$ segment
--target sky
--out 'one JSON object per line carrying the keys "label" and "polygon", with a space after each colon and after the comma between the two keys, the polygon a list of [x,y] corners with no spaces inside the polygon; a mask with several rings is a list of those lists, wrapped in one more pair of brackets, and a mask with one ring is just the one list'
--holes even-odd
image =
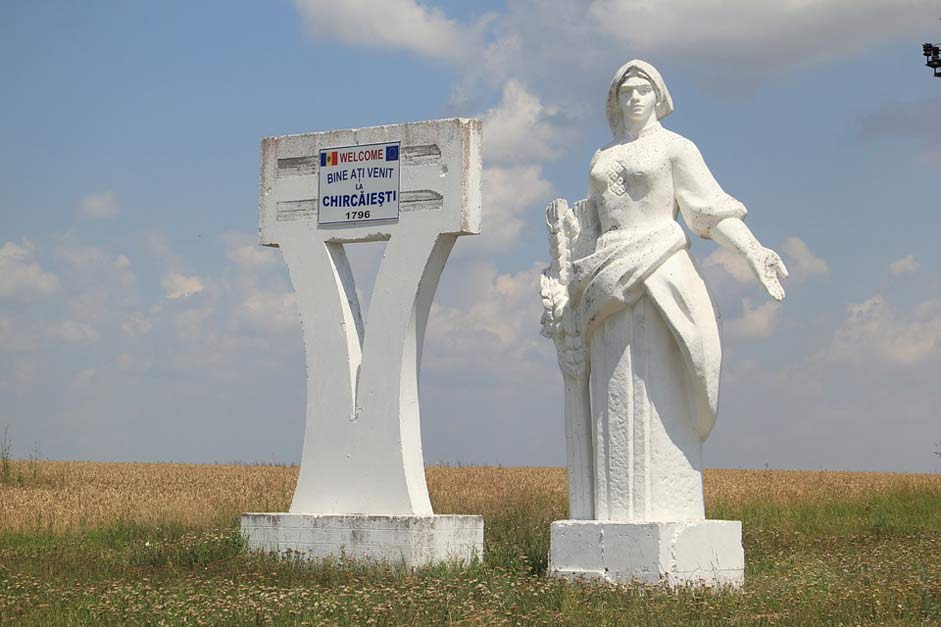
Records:
{"label": "sky", "polygon": [[[6,428],[15,455],[56,459],[298,463],[305,417],[305,362],[293,290],[279,250],[257,246],[259,147],[261,137],[459,116],[484,119],[483,225],[480,236],[460,238],[442,277],[427,331],[421,385],[423,444],[428,464],[564,465],[561,380],[551,342],[539,336],[538,276],[549,259],[543,213],[548,200],[584,198],[590,156],[610,139],[603,110],[609,78],[629,58],[645,58],[661,70],[677,107],[663,125],[695,141],[721,185],[749,208],[748,224],[763,244],[780,252],[791,271],[784,303],[772,302],[739,260],[701,239],[691,247],[720,311],[724,354],[719,420],[704,449],[707,467],[941,472],[941,442],[941,215],[941,84],[924,65],[921,43],[941,40],[940,0],[659,0],[494,0],[481,2],[396,0],[124,3],[5,1],[0,10],[0,430]],[[373,243],[351,250],[359,288],[366,301],[383,246]]]}

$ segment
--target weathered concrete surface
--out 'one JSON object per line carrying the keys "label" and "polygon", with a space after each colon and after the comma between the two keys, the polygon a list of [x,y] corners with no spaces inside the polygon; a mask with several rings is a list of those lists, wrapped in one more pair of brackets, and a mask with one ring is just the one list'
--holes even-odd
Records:
{"label": "weathered concrete surface", "polygon": [[[448,119],[385,126],[266,138],[262,140],[260,196],[260,244],[281,248],[295,289],[304,336],[307,364],[307,419],[300,473],[289,513],[244,514],[241,528],[251,549],[289,554],[308,559],[342,556],[416,566],[444,561],[466,562],[483,555],[483,520],[478,516],[433,516],[426,484],[421,440],[418,385],[425,328],[438,281],[457,237],[479,233],[481,212],[481,122],[473,119]],[[399,210],[370,216],[365,211],[338,214],[318,222],[320,184],[331,186],[331,169],[322,180],[319,169],[350,161],[368,160],[397,161],[398,186],[383,192],[383,199],[395,195]],[[344,246],[369,241],[386,241],[365,322]],[[359,147],[384,144],[394,150],[376,155]],[[357,181],[374,176],[361,167]],[[331,208],[338,198],[351,199],[328,192]]]}
{"label": "weathered concrete surface", "polygon": [[741,523],[737,521],[707,520],[680,522],[656,522],[634,523],[576,520],[564,520],[552,522],[549,575],[570,578],[598,579],[614,583],[638,582],[648,584],[719,586],[741,587],[744,580],[744,554],[741,541]]}
{"label": "weathered concrete surface", "polygon": [[329,515],[274,513],[249,513],[242,516],[241,529],[250,549],[310,560],[345,557],[361,560],[381,561],[413,567],[442,562],[452,562],[466,564],[483,557],[483,520],[481,516],[462,515],[398,516],[366,515]]}
{"label": "weathered concrete surface", "polygon": [[[421,440],[418,384],[425,327],[438,281],[457,236],[479,233],[481,210],[481,122],[473,119],[450,119],[266,138],[261,142],[260,239],[263,245],[280,247],[288,264],[303,327],[307,364],[307,418],[301,469],[290,511],[294,513],[431,516],[432,510],[425,481]],[[317,220],[320,150],[400,141],[400,218],[379,222],[320,225]],[[368,241],[387,241],[364,324],[355,283],[343,246]]]}

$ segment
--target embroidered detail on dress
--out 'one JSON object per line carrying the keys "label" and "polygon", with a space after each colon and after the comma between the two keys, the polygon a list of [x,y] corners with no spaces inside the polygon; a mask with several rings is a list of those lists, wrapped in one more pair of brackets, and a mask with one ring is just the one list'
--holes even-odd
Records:
{"label": "embroidered detail on dress", "polygon": [[607,174],[609,181],[608,190],[616,196],[623,196],[627,190],[624,174],[627,167],[618,160],[613,160],[607,168]]}

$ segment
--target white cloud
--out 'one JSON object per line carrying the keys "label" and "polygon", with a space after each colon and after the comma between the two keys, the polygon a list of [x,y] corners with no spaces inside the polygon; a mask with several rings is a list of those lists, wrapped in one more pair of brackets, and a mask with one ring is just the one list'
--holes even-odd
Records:
{"label": "white cloud", "polygon": [[489,38],[484,49],[467,67],[469,78],[493,85],[514,78],[524,79],[531,86],[539,85],[541,94],[548,90],[560,95],[568,93],[568,102],[584,102],[583,95],[578,88],[572,92],[573,85],[585,85],[584,79],[603,67],[602,74],[612,73],[616,67],[609,67],[611,56],[623,54],[623,47],[615,44],[615,39],[602,31],[588,15],[586,3],[563,0],[518,0],[507,4],[505,11],[495,16],[488,25]]}
{"label": "white cloud", "polygon": [[[774,80],[782,73],[860,54],[892,40],[919,38],[924,31],[926,16],[935,14],[936,0],[782,0],[774,3],[743,0],[597,0],[582,2],[566,0],[513,0],[501,10],[457,22],[419,0],[350,0],[342,3],[323,0],[294,0],[308,30],[316,36],[336,38],[352,45],[401,49],[428,57],[452,60],[461,65],[470,84],[480,81],[495,86],[515,77],[571,103],[584,103],[583,89],[612,74],[618,63],[611,60],[642,56],[660,64],[671,62],[696,65],[695,77],[722,90],[733,84],[749,85]],[[458,89],[466,95],[474,92],[467,83]]]}
{"label": "white cloud", "polygon": [[743,284],[756,283],[757,279],[748,264],[741,255],[720,247],[715,250],[705,258],[703,263],[705,267],[720,267],[730,275],[738,282]]}
{"label": "white cloud", "polygon": [[295,0],[295,4],[302,17],[307,30],[315,36],[341,40],[356,45],[406,50],[428,57],[456,60],[467,57],[473,49],[474,29],[450,19],[439,9],[427,6],[414,0],[346,0],[339,2],[327,0]]}
{"label": "white cloud", "polygon": [[96,342],[99,338],[99,334],[95,328],[86,323],[73,320],[67,320],[52,326],[46,331],[49,337],[62,342],[74,344],[88,344]]}
{"label": "white cloud", "polygon": [[[246,323],[256,329],[269,333],[276,333],[299,328],[298,313],[295,294],[290,290],[283,278],[279,252],[273,248],[259,246],[257,236],[233,231],[223,234],[228,259],[236,265],[235,281],[227,282],[226,287],[231,290],[230,295],[239,299],[233,308],[233,321]],[[354,244],[347,247],[347,254],[357,278],[357,288],[361,287],[361,277],[355,272],[364,252],[369,256],[369,265],[377,266],[384,246],[384,241],[376,251],[373,245]]]}
{"label": "white cloud", "polygon": [[146,318],[141,313],[136,313],[131,316],[121,323],[121,329],[124,334],[133,337],[140,337],[149,333],[153,329],[154,325],[153,320]]}
{"label": "white cloud", "polygon": [[463,107],[476,100],[480,83],[491,88],[513,80],[523,82],[545,102],[556,104],[571,118],[596,118],[599,94],[593,91],[628,57],[643,57],[661,66],[680,65],[694,68],[692,75],[708,87],[728,94],[776,79],[784,73],[855,56],[894,40],[919,41],[936,0],[783,0],[779,2],[757,2],[753,0],[619,0],[514,0],[495,12],[478,12],[472,17],[456,21],[422,0],[350,0],[342,3],[323,0],[293,0],[309,33],[315,36],[339,40],[351,45],[405,50],[421,56],[453,61],[464,74],[452,90],[452,104]]}
{"label": "white cloud", "polygon": [[862,303],[849,305],[847,317],[835,334],[826,356],[835,361],[865,366],[872,359],[896,365],[912,365],[941,354],[941,299],[929,300],[913,308],[910,314],[900,313],[879,294]]}
{"label": "white cloud", "polygon": [[730,336],[742,339],[761,339],[769,337],[780,323],[780,303],[776,301],[769,301],[757,307],[753,307],[750,300],[746,298],[742,300],[742,307],[743,313],[740,318],[729,321],[727,327]]}
{"label": "white cloud", "polygon": [[506,252],[517,242],[526,223],[526,212],[538,210],[541,214],[542,206],[549,201],[554,191],[552,184],[543,178],[542,168],[535,165],[505,167],[486,167],[483,172],[483,216],[480,236],[462,238],[455,251],[461,256],[479,253]]}
{"label": "white cloud", "polygon": [[271,352],[271,343],[262,336],[244,333],[230,332],[230,325],[222,323],[221,316],[227,313],[214,306],[207,305],[179,312],[174,319],[175,330],[178,347],[173,356],[176,367],[199,370],[212,369],[215,374],[224,377],[231,373],[231,369],[217,369],[239,351],[251,351],[256,355]]}
{"label": "white cloud", "polygon": [[725,354],[723,360],[721,378],[724,386],[746,383],[765,374],[760,361],[752,359],[728,359],[728,354]]}
{"label": "white cloud", "polygon": [[896,276],[917,271],[920,267],[920,263],[912,255],[908,255],[891,263],[889,266],[889,271],[891,274]]}
{"label": "white cloud", "polygon": [[182,345],[189,345],[200,343],[209,343],[217,334],[216,325],[211,325],[211,319],[215,312],[213,308],[209,306],[181,311],[175,318],[175,323],[177,338]]}
{"label": "white cloud", "polygon": [[792,236],[785,238],[781,246],[781,250],[787,257],[786,261],[792,279],[797,282],[810,277],[827,275],[829,271],[828,263],[815,255],[801,239]]}
{"label": "white cloud", "polygon": [[80,200],[80,207],[81,213],[87,217],[97,219],[115,217],[120,211],[120,206],[116,194],[111,191],[87,195]]}
{"label": "white cloud", "polygon": [[56,249],[56,257],[68,266],[67,280],[70,284],[77,282],[82,286],[91,284],[100,285],[107,280],[115,280],[124,288],[130,287],[136,279],[131,267],[131,261],[125,254],[118,254],[112,258],[110,253],[98,247],[82,243],[74,233],[66,233]]}
{"label": "white cloud", "polygon": [[0,297],[18,294],[33,294],[46,295],[56,290],[60,282],[58,277],[54,274],[44,271],[38,263],[31,260],[35,247],[30,241],[23,239],[19,245],[11,241],[6,242],[0,249]]}
{"label": "white cloud", "polygon": [[163,232],[157,229],[152,229],[143,234],[143,248],[149,255],[162,262],[170,269],[178,269],[184,266],[183,260],[172,251],[166,236]]}
{"label": "white cloud", "polygon": [[198,276],[189,276],[176,272],[169,272],[162,277],[161,284],[167,299],[179,299],[188,297],[203,292],[206,286]]}
{"label": "white cloud", "polygon": [[80,268],[94,265],[102,263],[106,258],[105,253],[97,247],[83,244],[76,239],[73,235],[69,234],[64,237],[64,244],[58,247],[56,251],[57,256],[72,268]]}
{"label": "white cloud", "polygon": [[486,159],[501,162],[526,162],[541,161],[557,157],[560,153],[559,145],[563,138],[563,132],[558,126],[558,111],[553,107],[546,107],[518,81],[510,80],[504,85],[501,102],[484,114],[484,135],[486,139]]}
{"label": "white cloud", "polygon": [[129,258],[125,255],[122,254],[115,257],[112,263],[115,270],[118,274],[119,280],[124,287],[128,287],[134,282],[136,277],[131,269],[131,263]]}
{"label": "white cloud", "polygon": [[90,322],[102,323],[107,324],[107,318],[121,307],[120,299],[113,297],[118,295],[109,289],[109,285],[100,285],[82,286],[69,284],[71,293],[75,295],[68,299],[67,304],[70,316],[74,319]]}
{"label": "white cloud", "polygon": [[[714,64],[713,72],[733,71],[746,72],[755,77],[777,75],[776,71],[850,56],[898,37],[921,33],[926,17],[933,14],[938,5],[931,0],[781,0],[774,2],[758,2],[747,0],[594,0],[587,11],[599,29],[640,54],[667,54],[682,58],[692,54],[696,61]],[[773,55],[760,54],[761,49],[774,51]]]}
{"label": "white cloud", "polygon": [[226,254],[228,258],[243,270],[252,270],[270,266],[278,261],[278,253],[272,248],[258,245],[258,238],[236,232],[227,232],[223,237],[226,247]]}
{"label": "white cloud", "polygon": [[481,369],[509,374],[531,374],[532,368],[545,367],[556,368],[554,359],[546,359],[546,354],[552,343],[538,334],[538,322],[542,312],[542,305],[538,293],[539,278],[542,268],[538,262],[526,270],[513,274],[498,274],[491,264],[474,265],[466,274],[468,290],[463,296],[468,304],[459,306],[447,306],[433,305],[426,340],[428,351],[426,367],[448,372],[469,372]]}
{"label": "white cloud", "polygon": [[270,332],[278,332],[300,328],[295,295],[291,293],[270,291],[256,291],[245,298],[238,306],[236,315],[263,330]]}
{"label": "white cloud", "polygon": [[[624,61],[632,57],[646,58],[659,66],[681,65],[693,68],[692,75],[708,87],[727,94],[777,79],[784,73],[858,55],[891,40],[919,41],[935,0],[784,0],[772,3],[747,0],[599,0],[576,2],[567,0],[513,0],[486,22],[486,36],[478,41],[482,47],[466,57],[464,79],[452,95],[452,101],[460,104],[471,98],[478,82],[492,87],[510,79],[522,80],[542,96],[552,94],[551,102],[564,103],[563,110],[574,116],[597,116],[594,104],[602,94],[585,91],[594,90]],[[773,50],[772,56],[759,52]]]}

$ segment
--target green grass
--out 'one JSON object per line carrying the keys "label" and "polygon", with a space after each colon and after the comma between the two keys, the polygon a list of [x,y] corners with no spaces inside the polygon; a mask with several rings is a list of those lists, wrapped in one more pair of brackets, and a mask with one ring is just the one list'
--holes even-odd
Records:
{"label": "green grass", "polygon": [[234,518],[215,528],[168,525],[117,524],[56,535],[42,530],[0,534],[0,623],[14,625],[159,624],[392,624],[755,625],[941,624],[941,489],[908,487],[845,498],[803,498],[795,502],[760,500],[710,503],[710,516],[743,519],[747,584],[743,591],[666,590],[648,587],[614,587],[567,583],[545,577],[549,524],[565,506],[543,496],[488,510],[486,521],[485,561],[467,568],[440,566],[410,573],[394,567],[335,562],[314,565],[270,558],[246,552]]}

